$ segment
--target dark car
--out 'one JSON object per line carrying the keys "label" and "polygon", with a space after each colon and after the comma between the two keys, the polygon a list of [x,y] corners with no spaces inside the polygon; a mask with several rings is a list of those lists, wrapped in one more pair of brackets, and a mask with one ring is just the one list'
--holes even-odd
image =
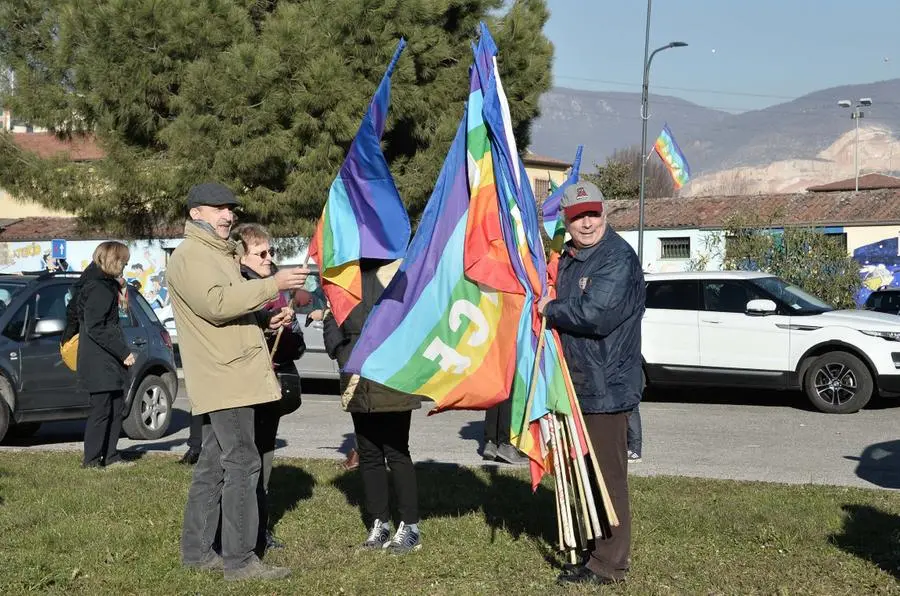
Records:
{"label": "dark car", "polygon": [[863,307],[864,309],[869,310],[897,315],[900,315],[900,287],[893,289],[883,289],[872,292],[867,299]]}
{"label": "dark car", "polygon": [[[75,273],[44,274],[30,275],[0,275],[0,441],[9,433],[21,436],[34,434],[42,422],[87,418],[89,410],[89,394],[78,387],[77,376],[62,363],[59,342],[66,320],[66,307],[71,297],[71,287],[81,274]],[[128,372],[123,429],[129,438],[141,440],[159,439],[167,432],[172,418],[174,397],[177,391],[177,378],[171,338],[141,294],[129,285],[129,310],[120,322],[128,344],[138,359]]]}

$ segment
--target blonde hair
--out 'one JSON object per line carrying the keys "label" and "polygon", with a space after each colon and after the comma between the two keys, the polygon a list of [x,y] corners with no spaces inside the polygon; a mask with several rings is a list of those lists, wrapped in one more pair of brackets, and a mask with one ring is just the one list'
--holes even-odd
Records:
{"label": "blonde hair", "polygon": [[113,241],[106,241],[97,246],[93,254],[93,261],[105,274],[115,277],[120,277],[130,258],[130,252],[127,246],[121,242]]}

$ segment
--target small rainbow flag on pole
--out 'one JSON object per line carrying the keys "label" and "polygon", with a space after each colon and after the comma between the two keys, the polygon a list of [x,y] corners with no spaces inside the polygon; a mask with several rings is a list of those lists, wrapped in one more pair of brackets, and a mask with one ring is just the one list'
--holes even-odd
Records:
{"label": "small rainbow flag on pole", "polygon": [[654,145],[655,150],[668,169],[673,179],[676,189],[680,189],[683,185],[689,181],[691,177],[690,167],[684,155],[678,145],[667,124],[665,124],[661,132]]}
{"label": "small rainbow flag on pole", "polygon": [[410,235],[410,222],[380,145],[385,126],[390,98],[390,78],[407,42],[401,39],[363,119],[337,176],[333,182],[309,250],[310,258],[316,261],[320,268],[323,288],[337,323],[341,324],[353,308],[361,301],[362,293],[359,261],[363,258],[394,260],[404,257]]}

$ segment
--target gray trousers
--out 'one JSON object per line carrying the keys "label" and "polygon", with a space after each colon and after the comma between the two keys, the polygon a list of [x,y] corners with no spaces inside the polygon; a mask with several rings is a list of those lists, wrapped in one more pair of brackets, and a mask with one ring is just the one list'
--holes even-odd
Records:
{"label": "gray trousers", "polygon": [[257,544],[259,521],[257,494],[261,465],[260,455],[255,442],[254,422],[255,412],[252,406],[209,412],[209,424],[203,424],[203,442],[200,458],[195,466],[185,508],[181,545],[182,560],[186,564],[195,564],[209,560],[213,555],[213,548],[217,533],[221,526],[221,553],[226,569],[238,569],[252,562],[256,557],[254,550]]}
{"label": "gray trousers", "polygon": [[627,446],[628,450],[632,451],[639,455],[642,453],[642,424],[639,406],[636,406],[630,413],[628,417]]}

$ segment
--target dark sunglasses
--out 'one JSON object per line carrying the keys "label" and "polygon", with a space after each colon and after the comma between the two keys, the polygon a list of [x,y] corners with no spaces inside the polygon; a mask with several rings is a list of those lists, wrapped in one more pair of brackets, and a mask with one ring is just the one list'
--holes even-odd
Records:
{"label": "dark sunglasses", "polygon": [[262,251],[258,253],[250,253],[257,256],[264,260],[268,257],[275,258],[275,248],[270,248],[270,249]]}

